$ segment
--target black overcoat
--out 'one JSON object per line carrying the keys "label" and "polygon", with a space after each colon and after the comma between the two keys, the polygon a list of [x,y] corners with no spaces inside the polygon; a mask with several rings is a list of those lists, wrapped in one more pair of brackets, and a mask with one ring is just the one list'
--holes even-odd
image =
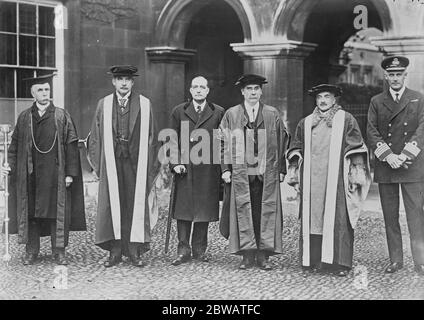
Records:
{"label": "black overcoat", "polygon": [[[170,127],[175,130],[178,136],[178,163],[170,163],[171,170],[178,164],[184,164],[187,170],[185,175],[176,175],[175,208],[173,214],[173,218],[181,220],[197,222],[206,222],[217,221],[219,218],[219,194],[221,182],[221,168],[219,163],[213,164],[213,146],[214,134],[213,130],[218,128],[225,111],[223,108],[210,102],[207,102],[204,109],[199,116],[195,110],[192,102],[177,105],[171,112]],[[204,159],[208,158],[209,164],[202,163],[198,164],[192,162],[190,155],[193,148],[200,147],[201,144],[210,151],[209,155],[203,154]],[[207,134],[209,141],[203,141],[199,140],[193,135],[196,129],[203,129],[196,132]],[[188,134],[183,134],[185,129]],[[218,147],[217,152],[221,150]]]}

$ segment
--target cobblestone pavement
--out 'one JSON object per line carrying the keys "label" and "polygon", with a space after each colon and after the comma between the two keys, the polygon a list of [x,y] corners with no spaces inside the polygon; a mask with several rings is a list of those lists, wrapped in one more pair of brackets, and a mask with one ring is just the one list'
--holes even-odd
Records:
{"label": "cobblestone pavement", "polygon": [[[176,250],[176,226],[173,222],[170,251],[167,255],[163,253],[166,218],[166,210],[162,210],[158,224],[153,233],[152,250],[145,255],[148,265],[141,269],[133,267],[125,260],[119,266],[107,269],[102,266],[108,254],[94,245],[94,219],[96,204],[94,200],[87,200],[88,232],[71,233],[70,244],[67,250],[70,263],[66,270],[68,278],[67,288],[63,289],[58,288],[58,279],[61,269],[51,261],[49,237],[42,240],[41,260],[33,266],[23,266],[20,259],[24,251],[24,245],[18,245],[16,235],[11,236],[11,249],[12,259],[8,265],[0,261],[0,299],[178,299],[236,299],[240,300],[259,299],[285,300],[290,299],[424,299],[424,278],[414,273],[405,218],[401,217],[405,256],[405,268],[394,275],[384,275],[383,270],[388,261],[384,227],[381,212],[365,212],[359,222],[355,236],[354,270],[345,279],[326,274],[311,274],[302,270],[298,264],[298,240],[299,230],[295,202],[289,202],[284,204],[284,254],[270,258],[274,267],[273,271],[263,271],[256,268],[244,271],[238,270],[240,257],[228,254],[226,240],[220,236],[217,223],[211,224],[209,235],[209,254],[212,260],[208,263],[192,262],[175,267],[170,265]],[[4,239],[3,234],[0,238],[2,255]]]}

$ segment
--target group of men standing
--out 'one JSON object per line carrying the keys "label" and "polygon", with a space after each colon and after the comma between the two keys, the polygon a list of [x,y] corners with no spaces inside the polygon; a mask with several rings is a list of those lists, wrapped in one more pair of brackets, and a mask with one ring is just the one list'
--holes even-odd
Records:
{"label": "group of men standing", "polygon": [[[262,88],[268,81],[260,75],[247,74],[239,78],[235,85],[239,87],[244,100],[240,104],[225,110],[207,99],[209,91],[208,80],[200,75],[192,80],[190,90],[192,99],[173,108],[170,118],[170,127],[178,134],[170,140],[179,153],[169,165],[174,177],[173,194],[170,213],[177,222],[178,250],[172,265],[176,266],[194,259],[205,262],[211,258],[207,255],[209,222],[220,220],[220,233],[229,240],[229,253],[241,255],[240,269],[252,268],[255,264],[263,270],[271,270],[270,256],[283,253],[282,242],[283,217],[280,184],[285,180],[300,193],[299,215],[301,227],[299,248],[301,266],[313,272],[320,270],[346,276],[352,266],[354,230],[371,182],[368,150],[355,118],[338,104],[338,97],[343,93],[337,85],[321,84],[308,91],[317,103],[313,113],[300,121],[291,142],[278,109],[261,102]],[[156,174],[159,168],[155,130],[150,100],[132,90],[138,69],[132,66],[112,66],[110,71],[115,92],[101,99],[98,104],[87,143],[89,162],[99,179],[99,197],[96,221],[96,244],[111,253],[104,265],[110,267],[120,263],[123,255],[128,256],[132,265],[140,267],[146,264],[141,255],[150,249],[151,231],[157,220],[157,205],[153,192]],[[3,174],[11,174],[11,233],[19,233],[19,241],[27,245],[23,264],[33,264],[37,259],[40,235],[51,235],[53,252],[59,264],[66,264],[65,248],[70,230],[86,230],[77,134],[69,113],[51,104],[49,78],[31,78],[34,105],[19,116],[9,150],[10,169],[2,166]],[[389,89],[371,99],[368,117],[368,146],[376,157],[374,179],[378,183],[386,228],[390,259],[386,272],[393,273],[403,267],[402,243],[399,222],[399,183],[402,189],[416,272],[424,275],[424,156],[421,152],[424,142],[424,96],[405,87],[406,69],[409,62],[405,57],[396,56],[384,59],[382,63]],[[206,130],[211,138],[209,151],[219,142],[219,163],[212,151],[204,162],[184,161],[198,142],[192,137],[197,129]],[[189,143],[183,141],[183,131],[188,129]],[[219,206],[221,190],[223,194],[221,216]]]}

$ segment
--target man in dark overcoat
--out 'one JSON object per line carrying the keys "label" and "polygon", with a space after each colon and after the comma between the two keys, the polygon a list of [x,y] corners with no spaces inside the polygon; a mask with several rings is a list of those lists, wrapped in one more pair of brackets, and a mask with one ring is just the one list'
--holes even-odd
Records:
{"label": "man in dark overcoat", "polygon": [[378,183],[385,224],[390,260],[390,264],[385,268],[385,273],[394,273],[403,267],[402,235],[399,223],[399,186],[401,188],[410,236],[412,254],[416,271],[424,276],[424,154],[422,150],[424,146],[424,98],[422,94],[406,87],[405,83],[409,61],[405,56],[393,56],[384,59],[381,64],[388,87],[385,91],[371,99],[368,115],[367,133],[369,146],[376,156],[374,180]]}
{"label": "man in dark overcoat", "polygon": [[31,85],[31,93],[35,100],[32,106],[21,113],[14,128],[8,156],[9,168],[2,167],[2,172],[10,172],[10,185],[9,208],[10,225],[9,229],[11,234],[17,233],[19,243],[26,244],[26,253],[23,259],[24,265],[30,265],[36,262],[40,249],[40,236],[51,236],[52,255],[57,263],[61,265],[68,264],[65,252],[69,237],[69,231],[85,231],[86,227],[81,169],[78,146],[78,138],[76,130],[70,115],[66,110],[54,106],[50,99],[52,74],[26,79]]}
{"label": "man in dark overcoat", "polygon": [[[206,254],[209,222],[218,221],[219,217],[219,198],[221,169],[219,163],[213,163],[213,130],[218,128],[224,113],[223,108],[207,100],[207,96],[209,92],[208,82],[206,78],[199,76],[192,79],[190,90],[192,97],[190,102],[180,104],[173,109],[171,114],[170,127],[176,131],[178,138],[176,143],[179,156],[178,161],[171,163],[170,167],[174,174],[175,192],[173,218],[177,220],[178,245],[177,257],[171,264],[176,265],[189,261],[192,257],[200,261],[207,262],[209,258]],[[202,145],[209,150],[201,150],[190,157],[190,153],[197,144]],[[193,228],[193,230],[190,247],[190,233]],[[194,157],[199,156],[198,162]],[[198,139],[198,134],[203,137]]]}

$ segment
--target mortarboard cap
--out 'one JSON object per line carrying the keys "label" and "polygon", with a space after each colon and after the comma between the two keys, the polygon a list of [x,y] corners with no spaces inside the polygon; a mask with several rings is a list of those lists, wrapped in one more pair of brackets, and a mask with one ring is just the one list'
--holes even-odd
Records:
{"label": "mortarboard cap", "polygon": [[52,78],[57,74],[55,73],[51,73],[53,74],[39,75],[41,76],[26,78],[22,79],[22,81],[26,81],[30,86],[37,84],[40,84],[49,83],[51,87],[52,83]]}

